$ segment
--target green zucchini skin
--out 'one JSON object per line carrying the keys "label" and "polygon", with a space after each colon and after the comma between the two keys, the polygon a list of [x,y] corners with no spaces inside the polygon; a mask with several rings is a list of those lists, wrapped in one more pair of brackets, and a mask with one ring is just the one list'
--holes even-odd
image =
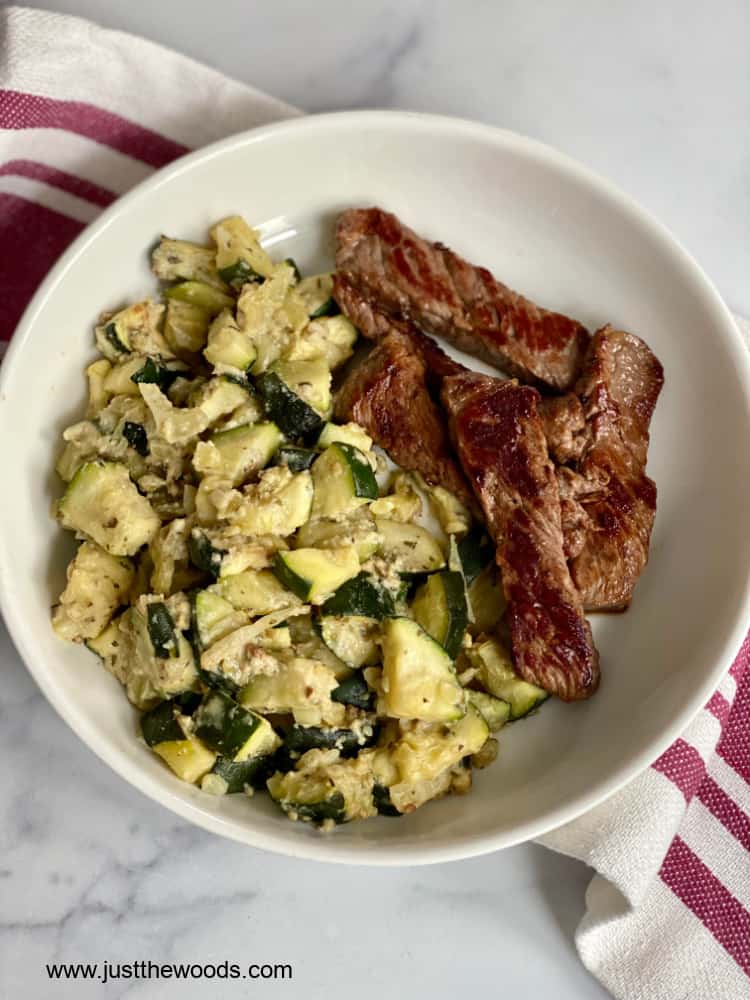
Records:
{"label": "green zucchini skin", "polygon": [[165,604],[158,602],[147,605],[147,629],[154,652],[155,658],[164,659],[176,657],[179,652],[179,644],[173,620]]}
{"label": "green zucchini skin", "polygon": [[285,465],[293,472],[298,472],[308,470],[312,465],[319,453],[315,449],[291,446],[281,446],[275,453],[272,460],[272,465]]}
{"label": "green zucchini skin", "polygon": [[207,695],[195,715],[195,732],[197,737],[209,747],[224,756],[232,758],[237,754],[261,723],[260,717],[243,708],[225,693],[217,689]]}
{"label": "green zucchini skin", "polygon": [[430,575],[417,597],[413,609],[416,619],[435,640],[440,642],[450,657],[454,660],[461,649],[463,637],[468,624],[468,609],[463,574],[457,571],[446,570]]}
{"label": "green zucchini skin", "polygon": [[181,373],[158,363],[149,357],[146,360],[142,368],[131,376],[131,381],[137,384],[156,384],[164,393],[168,390]]}
{"label": "green zucchini skin", "polygon": [[391,817],[398,817],[402,815],[391,802],[390,793],[388,788],[382,785],[376,783],[373,787],[373,801],[379,815]]}
{"label": "green zucchini skin", "polygon": [[302,275],[300,270],[296,262],[293,258],[289,257],[284,260],[284,263],[291,267],[293,271],[295,283],[298,283],[302,279]]}
{"label": "green zucchini skin", "polygon": [[335,299],[331,296],[309,315],[311,319],[316,319],[340,314],[340,309]]}
{"label": "green zucchini skin", "polygon": [[180,741],[186,738],[184,733],[177,721],[175,714],[176,703],[172,700],[162,702],[142,715],[140,721],[141,731],[144,739],[148,746],[152,747],[163,742]]}
{"label": "green zucchini skin", "polygon": [[129,353],[129,349],[120,339],[117,333],[115,322],[110,322],[105,327],[104,332],[106,339],[117,352],[122,353]]}
{"label": "green zucchini skin", "polygon": [[219,275],[224,282],[237,291],[246,283],[255,283],[262,284],[265,280],[264,276],[256,272],[245,260],[239,259],[234,263],[218,271]]}
{"label": "green zucchini skin", "polygon": [[331,693],[331,700],[366,710],[370,710],[374,707],[375,694],[369,687],[361,675],[355,674],[342,681]]}
{"label": "green zucchini skin", "polygon": [[300,439],[312,443],[317,439],[325,423],[322,417],[307,403],[293,392],[275,372],[265,372],[257,377],[256,386],[263,400],[266,414],[290,440]]}
{"label": "green zucchini skin", "polygon": [[338,588],[321,606],[321,615],[353,615],[381,619],[395,614],[395,607],[392,595],[383,587],[378,584],[366,573],[362,572]]}
{"label": "green zucchini skin", "polygon": [[221,565],[221,561],[225,553],[221,550],[214,548],[206,535],[199,533],[189,535],[188,544],[188,555],[191,563],[198,569],[209,574],[214,578],[218,577]]}
{"label": "green zucchini skin", "polygon": [[351,474],[356,498],[377,499],[379,495],[378,485],[373,471],[362,452],[354,446],[339,441],[333,446],[340,450],[346,458]]}
{"label": "green zucchini skin", "polygon": [[142,457],[147,457],[150,451],[148,439],[145,429],[141,424],[129,421],[125,421],[123,425],[122,434],[130,446]]}
{"label": "green zucchini skin", "polygon": [[374,726],[372,736],[363,743],[352,730],[346,729],[311,726],[306,727],[294,724],[287,733],[284,742],[284,746],[289,753],[301,755],[312,749],[339,749],[342,757],[349,757],[356,756],[360,749],[373,743],[376,737],[376,732]]}
{"label": "green zucchini skin", "polygon": [[471,584],[485,566],[492,562],[495,556],[495,547],[487,534],[481,527],[475,526],[456,544],[463,574],[467,586]]}
{"label": "green zucchini skin", "polygon": [[331,820],[338,825],[345,822],[346,816],[345,801],[341,792],[336,791],[323,802],[311,804],[290,804],[284,811],[294,811],[300,820],[319,825],[327,820]]}
{"label": "green zucchini skin", "polygon": [[255,788],[254,781],[259,773],[265,766],[266,758],[253,758],[243,761],[235,761],[228,757],[219,756],[211,773],[217,774],[227,782],[227,794],[233,794],[242,793],[247,785]]}

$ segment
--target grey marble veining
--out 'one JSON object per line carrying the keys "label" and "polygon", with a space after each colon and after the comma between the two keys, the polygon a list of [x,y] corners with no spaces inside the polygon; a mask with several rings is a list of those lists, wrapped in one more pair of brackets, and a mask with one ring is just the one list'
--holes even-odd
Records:
{"label": "grey marble veining", "polygon": [[[0,630],[0,998],[234,998],[242,996],[327,998],[401,996],[453,998],[459,989],[482,986],[501,996],[587,1000],[606,996],[579,964],[571,942],[589,876],[583,866],[530,846],[463,863],[413,870],[342,869],[262,854],[194,829],[131,789],[85,748],[45,702]],[[714,5],[584,0],[574,2],[378,0],[259,3],[236,0],[189,6],[182,0],[126,4],[94,0],[45,0],[44,7],[79,14],[153,38],[311,111],[364,106],[401,107],[467,116],[527,133],[558,146],[616,181],[668,224],[707,269],[733,308],[750,315],[750,131],[749,6],[741,0],[722,0]],[[147,961],[292,962],[293,983],[117,983],[101,986],[47,982],[43,964],[55,961]]]}

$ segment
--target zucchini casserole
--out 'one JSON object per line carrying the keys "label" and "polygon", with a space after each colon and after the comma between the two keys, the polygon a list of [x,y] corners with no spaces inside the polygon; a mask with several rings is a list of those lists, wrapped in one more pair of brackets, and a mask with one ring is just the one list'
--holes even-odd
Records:
{"label": "zucchini casserole", "polygon": [[210,247],[163,237],[151,255],[160,295],[101,316],[94,334],[99,357],[87,367],[88,405],[84,419],[67,428],[56,468],[65,485],[55,516],[80,541],[51,621],[61,639],[85,644],[120,683],[139,714],[139,735],[178,777],[214,795],[267,791],[288,817],[326,829],[353,819],[406,814],[433,799],[470,790],[473,768],[489,765],[497,753],[496,731],[536,709],[548,693],[516,676],[502,626],[505,604],[492,544],[474,515],[453,493],[391,463],[359,425],[332,420],[336,375],[353,357],[359,332],[333,301],[331,273],[302,277],[292,259],[274,263],[244,219],[232,216],[212,227]]}

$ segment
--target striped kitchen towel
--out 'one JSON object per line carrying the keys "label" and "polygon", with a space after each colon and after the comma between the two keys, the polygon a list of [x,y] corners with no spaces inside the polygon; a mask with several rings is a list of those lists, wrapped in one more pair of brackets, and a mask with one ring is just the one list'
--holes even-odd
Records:
{"label": "striped kitchen towel", "polygon": [[[583,962],[616,997],[625,1000],[746,1000],[750,995],[750,693],[750,638],[716,693],[679,740],[623,791],[576,821],[543,838],[544,845],[585,861],[597,872],[587,892],[587,912],[575,936]],[[0,257],[0,340],[8,340],[33,290],[64,248],[105,205],[156,169],[189,150],[228,134],[297,113],[294,109],[149,42],[70,18],[15,7],[0,12],[0,244],[4,249]],[[742,326],[750,342],[750,325]]]}

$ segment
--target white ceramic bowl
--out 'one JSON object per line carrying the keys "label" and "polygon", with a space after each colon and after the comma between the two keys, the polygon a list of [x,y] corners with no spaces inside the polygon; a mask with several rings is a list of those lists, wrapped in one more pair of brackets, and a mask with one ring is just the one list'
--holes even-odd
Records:
{"label": "white ceramic bowl", "polygon": [[[18,649],[46,696],[79,736],[122,777],[181,816],[224,836],[277,852],[341,862],[415,864],[466,857],[524,841],[570,820],[612,793],[660,755],[707,699],[737,650],[750,622],[747,498],[750,494],[750,374],[746,350],[725,306],[696,264],[664,229],[613,187],[558,153],[520,136],[461,121],[402,113],[359,112],[300,119],[239,135],[179,160],[116,203],[80,236],[47,278],[19,326],[0,374],[0,451],[4,467],[0,537],[0,590],[4,615]],[[160,232],[202,240],[210,222],[239,211],[260,228],[277,253],[294,256],[306,272],[332,265],[332,223],[340,208],[373,203],[390,208],[419,231],[449,244],[540,303],[573,315],[593,329],[607,321],[642,335],[665,364],[666,385],[654,416],[649,471],[659,485],[658,511],[648,565],[627,615],[598,616],[593,624],[604,670],[598,695],[585,704],[548,703],[539,715],[502,731],[500,759],[476,777],[471,795],[442,800],[398,821],[386,818],[343,826],[327,836],[285,819],[265,796],[214,798],[180,782],[136,739],[135,718],[119,686],[86,650],[59,641],[49,627],[49,607],[61,589],[73,542],[48,516],[60,488],[52,468],[62,428],[83,413],[85,364],[93,357],[92,323],[99,311],[152,291],[147,252]]]}

